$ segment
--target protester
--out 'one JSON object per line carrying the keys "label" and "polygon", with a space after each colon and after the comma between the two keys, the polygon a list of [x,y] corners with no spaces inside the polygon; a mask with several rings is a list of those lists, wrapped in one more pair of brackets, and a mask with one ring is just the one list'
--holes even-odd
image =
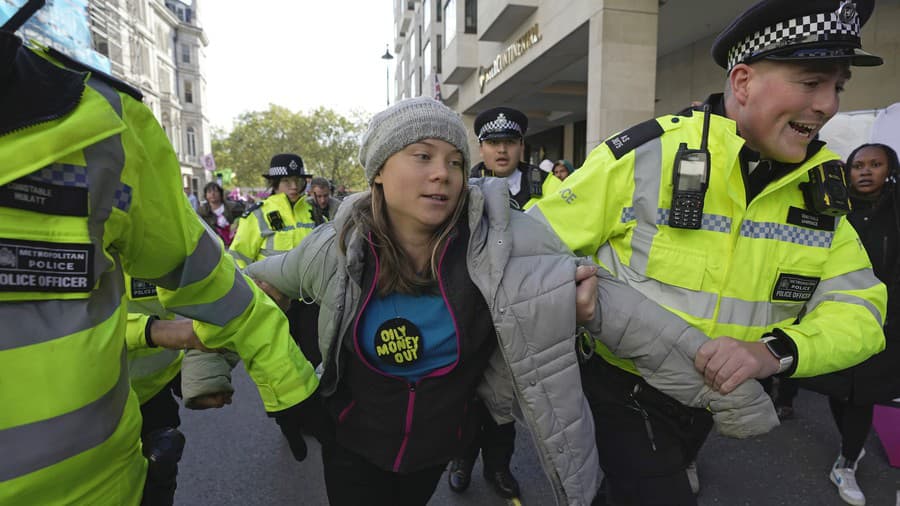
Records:
{"label": "protester", "polygon": [[237,232],[229,250],[242,268],[251,263],[273,255],[284,253],[298,244],[315,226],[312,207],[304,196],[307,180],[313,176],[306,172],[302,159],[298,154],[276,154],[271,160],[269,171],[262,176],[269,182],[270,196],[248,208],[241,217]]}
{"label": "protester", "polygon": [[829,405],[841,437],[840,453],[831,470],[829,476],[844,501],[853,505],[865,505],[865,496],[858,484],[855,475],[858,464],[864,453],[863,447],[871,428],[874,404],[878,402],[886,402],[900,395],[900,332],[897,328],[900,315],[900,264],[900,203],[898,199],[896,182],[900,168],[896,152],[885,144],[865,144],[855,149],[848,157],[846,167],[853,210],[848,216],[869,256],[876,276],[888,287],[888,305],[884,330],[886,341],[885,350],[842,374],[850,383],[848,396],[830,395]]}
{"label": "protester", "polygon": [[[573,338],[577,319],[619,353],[633,357],[660,386],[718,414],[723,434],[745,436],[763,433],[778,422],[760,386],[747,385],[724,397],[705,387],[690,358],[707,337],[656,305],[647,308],[640,293],[606,275],[597,289],[593,266],[581,265],[542,224],[509,209],[507,183],[493,178],[463,182],[468,153],[465,128],[457,114],[431,98],[406,99],[374,116],[363,139],[359,155],[372,189],[347,199],[335,219],[318,228],[292,252],[249,265],[247,271],[277,298],[301,298],[321,305],[320,344],[324,358],[320,392],[336,425],[336,444],[322,448],[330,504],[424,504],[432,494],[448,461],[473,438],[476,420],[466,406],[476,391],[493,415],[504,419],[517,399],[523,421],[532,432],[559,504],[590,504],[599,481],[590,417],[579,386]],[[634,309],[651,318],[633,318]]]}
{"label": "protester", "polygon": [[552,171],[553,175],[557,177],[561,181],[563,181],[575,171],[572,163],[565,159],[561,159],[556,162],[553,167]]}
{"label": "protester", "polygon": [[197,197],[193,192],[189,186],[184,186],[184,192],[192,208],[195,212],[198,210],[199,204]]}
{"label": "protester", "polygon": [[232,243],[236,227],[232,225],[243,214],[243,206],[240,202],[224,199],[224,189],[216,182],[210,182],[204,188],[205,202],[201,204],[198,210],[198,214],[222,239],[226,247]]}
{"label": "protester", "polygon": [[310,183],[311,195],[308,200],[313,210],[313,216],[315,224],[319,225],[325,222],[333,219],[341,203],[340,200],[331,196],[331,185],[328,180],[322,177],[313,177]]}
{"label": "protester", "polygon": [[[220,242],[207,232],[181,192],[179,161],[166,136],[138,91],[98,71],[88,69],[50,47],[24,47],[15,33],[20,17],[0,28],[0,95],[6,105],[0,121],[0,184],[5,189],[0,200],[0,255],[3,267],[0,283],[0,369],[0,393],[4,406],[0,422],[0,502],[11,504],[140,504],[149,467],[143,454],[161,458],[172,458],[171,448],[141,447],[138,396],[130,389],[126,353],[123,267],[136,277],[157,284],[160,301],[171,310],[195,319],[190,335],[154,334],[144,345],[229,347],[244,357],[250,374],[258,384],[266,411],[274,413],[293,407],[310,396],[318,384],[314,372],[288,337],[287,322],[272,302],[245,278],[223,254]],[[54,197],[45,199],[7,199],[13,186],[23,193]],[[45,257],[46,261],[27,270],[26,258]]]}
{"label": "protester", "polygon": [[[838,157],[817,140],[818,131],[838,110],[838,94],[849,77],[849,65],[878,65],[882,60],[860,50],[859,29],[872,13],[873,1],[803,0],[765,0],[750,7],[716,37],[712,51],[714,61],[728,71],[724,94],[711,95],[701,109],[650,120],[614,136],[593,150],[583,166],[527,213],[547,222],[576,254],[593,255],[618,278],[716,338],[702,346],[696,356],[696,366],[712,387],[724,393],[754,377],[818,375],[855,364],[883,349],[884,287],[874,275],[851,224],[827,214],[841,210],[808,208],[799,184],[809,182],[809,171]],[[659,398],[666,410],[636,401],[628,392],[648,389],[629,361],[616,358],[598,341],[595,356],[583,366],[583,384],[597,424],[597,445],[605,478],[605,501],[610,504],[697,504],[685,471],[707,435],[702,412],[688,413]],[[828,22],[812,23],[819,15]]]}

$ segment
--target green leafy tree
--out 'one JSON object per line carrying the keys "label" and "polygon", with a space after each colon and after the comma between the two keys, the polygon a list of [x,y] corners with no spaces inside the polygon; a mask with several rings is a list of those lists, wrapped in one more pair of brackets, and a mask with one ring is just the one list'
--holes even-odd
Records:
{"label": "green leafy tree", "polygon": [[284,107],[270,104],[268,110],[248,112],[239,116],[230,132],[219,129],[213,129],[213,151],[218,166],[231,168],[234,173],[231,184],[247,187],[262,187],[265,183],[261,176],[267,169],[269,161],[273,154],[291,152],[300,154],[308,171],[315,175],[320,175],[351,188],[362,189],[366,185],[364,173],[357,160],[359,138],[366,121],[362,114],[354,113],[352,118],[348,118],[332,110],[321,107],[307,113],[293,112]]}

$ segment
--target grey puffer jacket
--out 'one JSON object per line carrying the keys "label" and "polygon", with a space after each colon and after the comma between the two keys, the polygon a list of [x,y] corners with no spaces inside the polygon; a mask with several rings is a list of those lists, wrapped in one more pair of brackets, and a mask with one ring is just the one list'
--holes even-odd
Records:
{"label": "grey puffer jacket", "polygon": [[[470,231],[466,264],[470,277],[484,297],[492,313],[499,343],[477,391],[497,419],[509,419],[515,397],[524,423],[531,429],[544,469],[560,504],[589,505],[598,489],[600,474],[590,409],[582,393],[577,358],[574,350],[575,322],[575,292],[574,275],[577,261],[542,223],[508,208],[508,187],[502,179],[474,180],[469,193],[468,220]],[[359,194],[346,199],[334,221],[319,227],[293,251],[248,266],[247,273],[253,277],[267,282],[289,296],[320,303],[319,344],[325,358],[333,345],[343,349],[341,341],[361,302],[360,281],[362,277],[365,239],[356,232],[349,238],[347,255],[340,254],[337,231],[342,229]],[[324,396],[333,394],[341,377],[340,360],[329,359],[319,390]]]}

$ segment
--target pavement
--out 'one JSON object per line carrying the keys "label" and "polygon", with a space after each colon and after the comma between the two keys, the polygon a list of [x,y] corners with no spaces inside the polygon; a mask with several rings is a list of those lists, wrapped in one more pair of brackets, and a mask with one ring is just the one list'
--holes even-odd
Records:
{"label": "pavement", "polygon": [[[327,505],[318,445],[310,440],[310,454],[304,462],[296,462],[275,423],[265,415],[260,398],[244,369],[240,365],[234,372],[234,404],[218,410],[194,411],[181,408],[182,428],[188,442],[180,468],[175,504],[192,506],[285,505]],[[767,435],[746,440],[733,440],[713,434],[701,451],[697,462],[701,488],[698,498],[699,506],[778,506],[841,506],[845,504],[828,478],[828,472],[838,453],[839,437],[829,412],[826,397],[802,390],[794,403],[795,416]],[[899,506],[900,469],[890,467],[880,442],[873,432],[865,445],[867,456],[860,461],[857,478],[870,506]],[[519,504],[530,506],[551,506],[555,504],[548,482],[541,470],[528,431],[519,426],[512,470],[523,488]],[[471,488],[461,495],[451,492],[443,478],[429,506],[504,506],[511,503],[493,494],[482,478],[480,461],[475,467]]]}

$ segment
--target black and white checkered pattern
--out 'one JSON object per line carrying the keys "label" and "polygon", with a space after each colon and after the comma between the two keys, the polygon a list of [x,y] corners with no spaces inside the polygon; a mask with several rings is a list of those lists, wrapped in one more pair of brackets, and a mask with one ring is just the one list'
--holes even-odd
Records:
{"label": "black and white checkered pattern", "polygon": [[272,177],[279,176],[288,176],[288,168],[283,166],[273,166],[275,167],[270,167],[267,175]]}
{"label": "black and white checkered pattern", "polygon": [[754,33],[730,49],[728,53],[728,65],[729,69],[755,55],[771,50],[798,44],[812,43],[821,40],[826,37],[833,36],[859,37],[860,27],[859,16],[855,14],[850,22],[844,22],[837,12],[810,15],[784,21]]}
{"label": "black and white checkered pattern", "polygon": [[479,139],[483,138],[486,135],[499,132],[506,133],[510,133],[514,132],[523,137],[523,132],[521,126],[517,123],[508,119],[503,113],[499,113],[497,118],[483,125],[479,133]]}

